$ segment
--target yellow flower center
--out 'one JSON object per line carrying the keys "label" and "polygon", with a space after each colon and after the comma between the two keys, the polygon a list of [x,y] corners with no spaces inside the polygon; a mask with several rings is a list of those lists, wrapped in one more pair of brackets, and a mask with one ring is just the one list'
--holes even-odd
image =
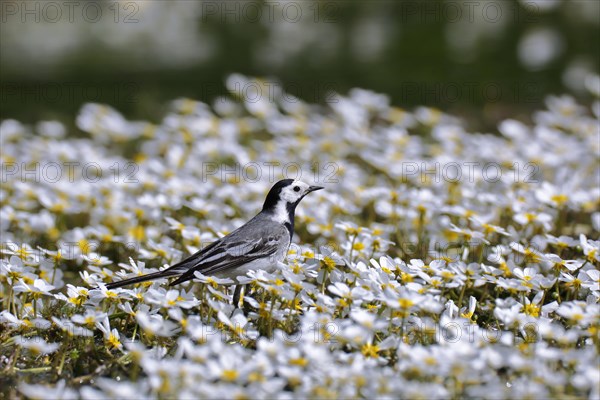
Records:
{"label": "yellow flower center", "polygon": [[365,246],[362,242],[356,242],[355,244],[354,242],[353,249],[359,251],[360,251],[364,250]]}
{"label": "yellow flower center", "polygon": [[411,308],[414,304],[414,301],[411,300],[406,298],[402,298],[398,299],[398,305],[403,309],[407,309]]}
{"label": "yellow flower center", "polygon": [[361,353],[366,357],[373,358],[377,358],[380,350],[378,346],[376,345],[368,344],[364,344],[361,349]]}
{"label": "yellow flower center", "polygon": [[326,271],[330,272],[333,271],[336,265],[335,261],[331,258],[328,256],[327,256],[321,261],[321,265]]}
{"label": "yellow flower center", "polygon": [[111,333],[109,336],[108,340],[107,340],[110,345],[114,348],[120,347],[121,345],[120,341],[119,341],[118,337]]}
{"label": "yellow flower center", "polygon": [[236,380],[237,379],[239,375],[238,371],[230,369],[225,369],[227,370],[223,370],[222,374],[222,378],[223,380],[231,382]]}
{"label": "yellow flower center", "polygon": [[568,200],[568,196],[564,194],[560,194],[558,195],[553,195],[551,198],[551,200],[555,202],[559,206],[561,206],[565,204]]}
{"label": "yellow flower center", "polygon": [[540,311],[541,308],[538,306],[534,304],[526,304],[523,308],[523,312],[527,315],[535,317],[539,317]]}
{"label": "yellow flower center", "polygon": [[289,364],[292,365],[303,367],[306,367],[304,366],[308,365],[308,361],[306,358],[302,357],[297,357],[299,358],[293,358],[289,360]]}

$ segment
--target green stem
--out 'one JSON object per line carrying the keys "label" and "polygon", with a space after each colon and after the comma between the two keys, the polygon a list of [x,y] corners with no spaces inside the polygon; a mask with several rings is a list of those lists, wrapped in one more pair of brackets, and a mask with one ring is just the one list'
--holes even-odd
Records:
{"label": "green stem", "polygon": [[13,356],[12,364],[11,367],[11,371],[14,373],[17,369],[16,367],[17,361],[19,357],[21,349],[21,347],[17,347]]}
{"label": "green stem", "polygon": [[480,252],[479,253],[479,264],[481,264],[483,262],[484,248],[483,244],[482,243],[479,247]]}
{"label": "green stem", "polygon": [[60,363],[57,370],[57,374],[59,377],[62,373],[62,372],[66,358],[67,353],[66,350],[66,346],[64,346]]}
{"label": "green stem", "polygon": [[555,285],[555,289],[557,297],[557,300],[560,305],[561,301],[559,285],[559,281],[557,278],[557,281]]}
{"label": "green stem", "polygon": [[299,293],[300,292],[296,291],[294,297],[291,302],[291,306],[288,314],[287,321],[291,328],[293,315],[295,312],[295,302],[297,297]]}
{"label": "green stem", "polygon": [[542,298],[539,304],[540,304],[540,315],[541,313],[541,309],[544,304],[546,293],[545,289],[543,292]]}
{"label": "green stem", "polygon": [[15,317],[19,317],[17,312],[16,299],[14,297],[14,293],[13,295],[12,304],[13,310],[13,314]]}
{"label": "green stem", "polygon": [[321,286],[321,293],[324,294],[325,292],[325,284],[327,277],[328,273],[327,270],[324,270],[323,279]]}
{"label": "green stem", "polygon": [[467,277],[467,279],[461,290],[461,293],[460,293],[457,306],[458,306],[459,312],[462,305],[463,298],[466,291],[467,287],[469,283],[469,279]]}
{"label": "green stem", "polygon": [[349,261],[352,262],[354,246],[356,239],[358,235],[359,234],[354,234],[352,239],[351,242],[349,256]]}
{"label": "green stem", "polygon": [[271,337],[273,332],[273,318],[272,316],[275,303],[275,299],[273,298],[272,297],[271,302],[269,314],[268,325],[269,336]]}
{"label": "green stem", "polygon": [[132,336],[132,339],[130,340],[135,341],[135,337],[137,333],[138,325],[136,322]]}
{"label": "green stem", "polygon": [[51,284],[54,285],[55,278],[57,267],[58,262],[55,260],[53,268],[53,271],[51,280]]}
{"label": "green stem", "polygon": [[9,289],[8,294],[6,300],[6,310],[10,310],[11,308],[12,301],[13,297],[13,286],[11,285],[9,285]]}
{"label": "green stem", "polygon": [[39,367],[24,369],[15,368],[13,369],[17,372],[24,373],[35,373],[46,372],[52,370],[52,367],[48,366],[46,367]]}

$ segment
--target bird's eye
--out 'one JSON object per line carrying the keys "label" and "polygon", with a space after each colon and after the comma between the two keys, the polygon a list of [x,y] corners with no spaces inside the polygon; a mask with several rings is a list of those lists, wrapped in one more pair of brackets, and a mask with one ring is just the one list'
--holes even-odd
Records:
{"label": "bird's eye", "polygon": [[292,189],[296,192],[299,192],[300,191],[300,187],[298,186],[296,186]]}

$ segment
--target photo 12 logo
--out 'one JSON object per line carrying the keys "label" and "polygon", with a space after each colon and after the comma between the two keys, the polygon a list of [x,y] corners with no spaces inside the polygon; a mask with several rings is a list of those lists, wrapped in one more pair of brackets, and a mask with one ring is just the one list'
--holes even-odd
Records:
{"label": "photo 12 logo", "polygon": [[87,1],[3,1],[0,3],[1,19],[2,23],[14,22],[25,23],[56,23],[63,22],[74,23],[78,22],[95,23],[102,21],[111,21],[115,23],[139,23],[140,3],[133,1],[111,1],[107,2]]}
{"label": "photo 12 logo", "polygon": [[508,101],[512,103],[529,104],[534,104],[539,102],[543,96],[540,83],[534,82],[520,82],[492,81],[480,82],[472,81],[440,82],[411,81],[400,83],[400,101],[407,101],[414,99],[423,104],[438,103],[452,104],[457,103],[497,103],[503,101]]}
{"label": "photo 12 logo", "polygon": [[503,20],[509,20],[513,22],[527,22],[532,23],[537,21],[539,17],[539,5],[534,1],[527,2],[523,1],[516,2],[506,1],[404,1],[398,2],[400,6],[400,16],[399,20],[403,23],[416,23],[420,24],[445,22],[450,23],[461,23],[474,24],[483,22],[489,24],[499,23]]}
{"label": "photo 12 logo", "polygon": [[445,163],[433,162],[403,162],[400,169],[395,171],[400,174],[403,181],[411,181],[423,184],[432,182],[434,183],[447,182],[451,183],[466,182],[472,183],[477,182],[482,182],[495,183],[505,179],[509,179],[516,183],[539,183],[540,166],[532,162],[524,163],[514,162],[509,165],[502,164],[495,162],[449,162]]}
{"label": "photo 12 logo", "polygon": [[341,7],[337,2],[331,1],[238,1],[203,1],[201,8],[201,18],[202,22],[215,21],[222,23],[260,23],[282,21],[288,23],[297,23],[301,21],[311,21],[315,23],[333,23],[337,22]]}
{"label": "photo 12 logo", "polygon": [[282,178],[308,181],[318,183],[338,183],[337,175],[339,171],[339,165],[333,162],[320,163],[316,162],[307,167],[303,168],[301,164],[294,162],[285,163],[275,162],[251,162],[243,164],[237,163],[229,165],[212,162],[204,162],[202,165],[202,172],[201,179],[203,183],[209,180],[217,180],[221,182],[233,182],[238,183],[243,181],[253,183],[266,179],[268,182],[273,183]]}
{"label": "photo 12 logo", "polygon": [[104,168],[98,163],[94,162],[88,162],[82,163],[74,161],[68,162],[56,162],[55,161],[30,163],[4,162],[0,165],[0,182],[5,183],[16,180],[23,182],[50,183],[57,183],[63,181],[71,183],[82,180],[86,182],[93,183],[112,178],[115,183],[138,183],[136,176],[140,166],[133,162],[128,162],[122,163],[116,162],[109,166]]}

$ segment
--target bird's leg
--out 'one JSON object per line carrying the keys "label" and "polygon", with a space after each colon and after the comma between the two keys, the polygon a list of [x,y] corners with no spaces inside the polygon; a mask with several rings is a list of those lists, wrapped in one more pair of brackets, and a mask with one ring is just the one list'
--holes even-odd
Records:
{"label": "bird's leg", "polygon": [[241,295],[241,291],[242,291],[244,285],[236,285],[233,296],[233,302],[234,308],[239,308],[239,303]]}

